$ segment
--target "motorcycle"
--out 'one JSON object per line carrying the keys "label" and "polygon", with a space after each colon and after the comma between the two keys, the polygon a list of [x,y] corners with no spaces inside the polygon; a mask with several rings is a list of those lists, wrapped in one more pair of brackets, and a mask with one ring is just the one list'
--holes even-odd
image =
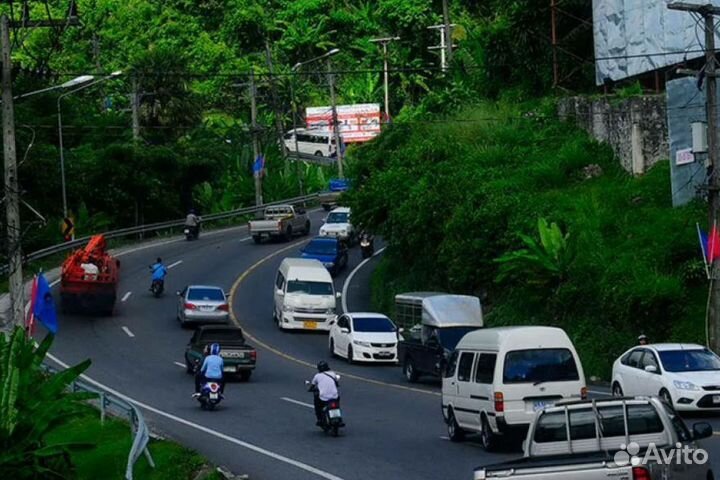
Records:
{"label": "motorcycle", "polygon": [[201,410],[214,410],[217,405],[219,404],[223,397],[219,383],[210,381],[207,382],[201,387],[200,394],[197,399],[200,403]]}
{"label": "motorcycle", "polygon": [[360,241],[360,246],[362,258],[365,259],[372,257],[374,253],[374,238],[367,234],[363,234]]}
{"label": "motorcycle", "polygon": [[199,238],[199,226],[185,226],[184,229],[184,234],[187,241],[196,240]]}
{"label": "motorcycle", "polygon": [[[321,423],[320,427],[326,434],[330,434],[334,437],[339,436],[339,429],[345,426],[343,420],[339,402],[339,398],[326,402],[323,408],[323,414],[321,417]],[[304,384],[308,385],[308,391],[313,393],[317,397],[318,393],[317,387],[307,380]]]}
{"label": "motorcycle", "polygon": [[157,298],[161,296],[164,290],[164,281],[162,280],[153,280],[153,281],[151,285],[151,291],[153,295]]}

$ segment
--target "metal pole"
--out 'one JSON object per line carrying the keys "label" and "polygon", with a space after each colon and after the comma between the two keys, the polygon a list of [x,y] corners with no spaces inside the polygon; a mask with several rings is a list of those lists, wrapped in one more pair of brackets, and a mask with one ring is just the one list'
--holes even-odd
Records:
{"label": "metal pole", "polygon": [[61,176],[62,194],[63,215],[64,219],[68,217],[67,199],[66,192],[66,182],[64,162],[64,157],[63,134],[62,125],[61,102],[63,96],[60,96],[57,101],[58,120],[60,163]]}
{"label": "metal pole", "polygon": [[[250,83],[249,87],[250,91],[251,107],[251,129],[254,160],[255,162],[261,153],[257,136],[258,132],[257,117],[256,91],[254,70],[251,70],[250,75]],[[255,191],[255,202],[256,206],[260,206],[263,204],[262,183],[262,171],[254,172],[253,171]]]}
{"label": "metal pole", "polygon": [[441,39],[440,40],[441,65],[442,71],[446,71],[447,67],[446,62],[446,42],[445,31],[447,27],[444,26],[440,28]]}
{"label": "metal pole", "polygon": [[9,33],[10,21],[7,15],[3,14],[0,18],[0,39],[2,55],[2,75],[1,79],[2,101],[3,141],[5,176],[5,183],[4,188],[7,224],[9,278],[10,310],[9,320],[16,326],[22,326],[24,322],[24,301],[20,220],[19,211],[19,196],[18,173],[16,158],[16,146],[12,81],[12,70],[11,47]]}
{"label": "metal pole", "polygon": [[140,138],[140,130],[139,107],[139,100],[138,83],[137,76],[133,74],[132,83],[131,105],[132,113],[132,124],[133,140],[137,142]]}
{"label": "metal pole", "polygon": [[266,39],[265,43],[266,53],[266,59],[268,70],[268,74],[273,106],[275,120],[275,124],[280,148],[285,162],[285,166],[287,166],[288,160],[288,153],[284,143],[284,135],[283,120],[279,108],[279,104],[277,86],[275,79],[271,48],[268,40]]}
{"label": "metal pole", "polygon": [[389,86],[388,63],[388,42],[383,42],[384,68],[384,89],[385,111],[386,117],[389,121],[390,116],[389,105]]}
{"label": "metal pole", "polygon": [[295,168],[299,183],[300,195],[304,195],[304,186],[302,174],[300,166],[299,148],[297,136],[297,107],[294,87],[295,77],[291,79],[290,86],[290,91],[292,107],[292,118],[293,132],[295,151]]}
{"label": "metal pole", "polygon": [[448,0],[443,0],[442,4],[443,10],[443,22],[445,26],[443,30],[443,43],[446,50],[447,50],[446,59],[448,63],[452,60],[452,42],[451,27],[449,13],[449,9]]}
{"label": "metal pole", "polygon": [[558,62],[557,49],[556,15],[557,15],[556,7],[557,7],[556,0],[551,0],[551,38],[553,65],[553,87],[557,87],[559,82]]}
{"label": "metal pole", "polygon": [[341,145],[340,129],[338,119],[334,81],[334,75],[332,72],[332,65],[330,57],[328,57],[327,62],[328,80],[330,88],[332,115],[332,125],[336,148],[336,155],[338,167],[338,175],[340,179],[344,179],[343,162],[343,157]]}

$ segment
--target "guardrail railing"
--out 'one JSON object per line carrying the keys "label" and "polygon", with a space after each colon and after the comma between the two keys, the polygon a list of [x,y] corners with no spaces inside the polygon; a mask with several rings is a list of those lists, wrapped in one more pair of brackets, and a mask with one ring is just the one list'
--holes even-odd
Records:
{"label": "guardrail railing", "polygon": [[[318,193],[311,194],[267,203],[260,206],[247,207],[230,211],[202,216],[202,222],[209,222],[228,219],[239,216],[252,214],[258,212],[263,211],[265,207],[275,205],[304,203],[318,198]],[[107,239],[118,238],[133,235],[156,232],[184,226],[185,218],[181,219],[123,228],[102,233]],[[23,257],[23,264],[34,261],[85,245],[92,236],[87,236],[78,239],[44,248],[28,254]],[[0,274],[5,275],[8,270],[8,265],[3,265],[0,269]]]}
{"label": "guardrail railing", "polygon": [[[76,380],[69,385],[70,391],[97,394],[97,400],[90,400],[93,404],[97,403],[102,423],[109,412],[116,412],[127,417],[133,436],[133,441],[129,453],[125,476],[125,480],[133,480],[133,468],[140,455],[144,454],[150,466],[155,469],[155,464],[147,447],[150,433],[141,411],[132,404],[105,391],[95,387],[81,380]],[[60,370],[46,364],[42,364],[43,369],[50,373],[56,373]]]}

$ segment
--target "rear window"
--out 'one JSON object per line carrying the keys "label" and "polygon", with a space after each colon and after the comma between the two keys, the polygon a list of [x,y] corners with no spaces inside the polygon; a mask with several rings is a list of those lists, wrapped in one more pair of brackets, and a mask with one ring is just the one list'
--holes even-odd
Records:
{"label": "rear window", "polygon": [[503,383],[532,383],[537,384],[546,382],[575,381],[579,380],[578,370],[573,356],[569,349],[560,348],[558,349],[535,349],[512,351],[507,353],[505,358],[503,379]]}
{"label": "rear window", "polygon": [[190,288],[187,294],[187,300],[204,301],[224,301],[225,299],[223,291],[219,289],[215,288]]}
{"label": "rear window", "polygon": [[226,330],[215,330],[201,333],[200,337],[198,339],[197,343],[202,344],[207,344],[218,343],[220,344],[228,342],[244,342],[244,337],[241,329],[228,329]]}

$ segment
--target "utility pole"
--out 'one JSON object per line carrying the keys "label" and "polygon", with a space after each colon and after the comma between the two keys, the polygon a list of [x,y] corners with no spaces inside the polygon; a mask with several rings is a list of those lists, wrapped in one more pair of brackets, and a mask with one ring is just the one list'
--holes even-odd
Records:
{"label": "utility pole", "polygon": [[[254,163],[261,156],[258,138],[257,109],[256,97],[257,93],[255,82],[255,77],[254,70],[251,69],[249,86],[251,105],[251,129]],[[258,207],[263,204],[262,183],[262,170],[253,172],[255,189],[255,203]]]}
{"label": "utility pole", "polygon": [[332,125],[336,148],[336,155],[338,167],[338,175],[340,179],[344,179],[343,160],[343,156],[340,132],[340,126],[338,120],[336,100],[335,89],[335,78],[332,72],[332,63],[330,57],[328,57],[327,62],[328,79],[331,97],[332,121]]}
{"label": "utility pole", "polygon": [[389,85],[388,62],[388,46],[390,42],[399,40],[401,37],[396,36],[394,37],[389,37],[373,39],[369,40],[374,43],[379,43],[383,46],[384,69],[383,68],[384,76],[384,97],[385,115],[388,122],[390,118],[389,101]]}
{"label": "utility pole", "polygon": [[272,59],[272,54],[269,41],[265,40],[266,57],[268,72],[268,78],[271,92],[272,106],[274,114],[275,126],[276,131],[280,148],[287,168],[288,158],[288,152],[284,142],[284,130],[282,116],[280,112],[278,95],[276,81],[275,82],[274,69]]}
{"label": "utility pole", "polygon": [[453,47],[452,43],[447,43],[449,37],[447,34],[456,24],[441,24],[427,27],[429,29],[439,30],[440,36],[440,45],[428,47],[428,50],[439,50],[441,58],[441,68],[444,73],[447,69],[449,59],[448,52],[451,52]]}
{"label": "utility pole", "polygon": [[[717,82],[715,47],[715,26],[714,15],[720,15],[720,7],[715,7],[709,4],[705,5],[692,4],[683,2],[675,2],[668,4],[668,9],[698,13],[703,17],[705,30],[705,58],[706,62],[704,68],[707,88],[706,94],[707,133],[709,170],[708,201],[708,216],[710,228],[716,227],[720,208],[720,174],[717,170],[718,157],[717,116]],[[710,268],[710,280],[711,284],[708,314],[708,342],[711,349],[716,352],[720,352],[720,283],[717,277],[720,264],[716,258]]]}
{"label": "utility pole", "polygon": [[131,108],[132,114],[132,127],[133,139],[136,143],[140,138],[140,115],[139,111],[140,103],[139,85],[136,73],[132,78]]}
{"label": "utility pole", "polygon": [[14,112],[12,85],[12,68],[10,34],[10,19],[4,13],[0,18],[0,37],[2,57],[2,72],[1,77],[2,99],[3,145],[4,155],[5,181],[4,189],[7,225],[8,261],[9,271],[10,314],[9,319],[15,326],[22,326],[24,322],[24,296],[21,243],[21,229],[19,213],[19,192],[18,173],[16,157],[16,146]]}
{"label": "utility pole", "polygon": [[451,30],[453,25],[450,24],[449,9],[448,0],[442,0],[443,16],[443,22],[445,27],[442,32],[444,37],[444,43],[446,50],[446,61],[449,65],[452,59],[452,34]]}

